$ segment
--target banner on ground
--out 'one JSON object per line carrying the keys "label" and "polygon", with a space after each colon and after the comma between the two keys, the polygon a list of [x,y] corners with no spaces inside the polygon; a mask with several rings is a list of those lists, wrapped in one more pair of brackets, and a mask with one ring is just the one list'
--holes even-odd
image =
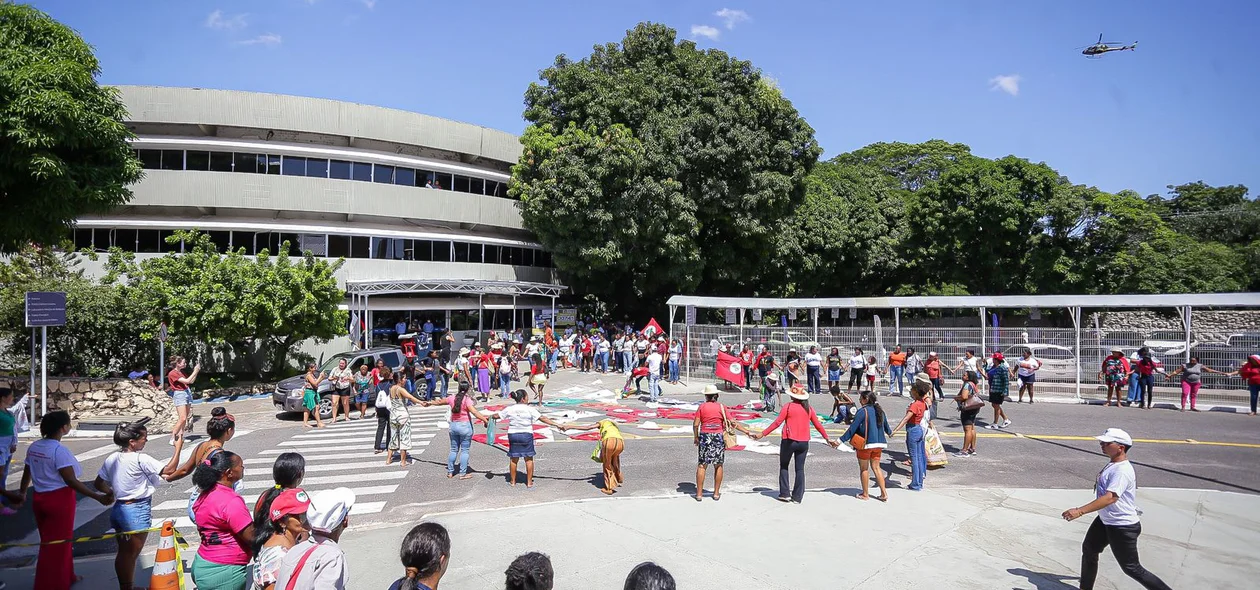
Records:
{"label": "banner on ground", "polygon": [[715,375],[717,379],[730,382],[739,387],[748,387],[745,378],[744,368],[738,356],[719,351],[715,368]]}

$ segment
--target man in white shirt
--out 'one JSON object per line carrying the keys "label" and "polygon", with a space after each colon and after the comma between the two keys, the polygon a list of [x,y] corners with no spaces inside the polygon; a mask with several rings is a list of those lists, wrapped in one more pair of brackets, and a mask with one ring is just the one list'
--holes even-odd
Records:
{"label": "man in white shirt", "polygon": [[807,381],[808,393],[813,394],[821,394],[821,367],[823,359],[816,346],[811,346],[808,351],[804,356],[807,372]]}
{"label": "man in white shirt", "polygon": [[1079,586],[1081,590],[1092,590],[1097,576],[1099,554],[1109,545],[1123,572],[1147,589],[1170,590],[1168,585],[1140,565],[1136,542],[1141,533],[1140,512],[1135,502],[1136,478],[1132,465],[1127,458],[1127,451],[1134,445],[1131,437],[1122,429],[1110,428],[1097,438],[1103,451],[1111,460],[1098,476],[1095,487],[1096,499],[1085,506],[1065,510],[1062,515],[1065,520],[1072,521],[1086,514],[1097,511],[1098,515],[1087,531],[1082,547],[1082,562]]}
{"label": "man in white shirt", "polygon": [[659,385],[662,360],[662,355],[653,348],[646,357],[646,364],[649,371],[649,393],[653,402],[657,401],[661,391]]}

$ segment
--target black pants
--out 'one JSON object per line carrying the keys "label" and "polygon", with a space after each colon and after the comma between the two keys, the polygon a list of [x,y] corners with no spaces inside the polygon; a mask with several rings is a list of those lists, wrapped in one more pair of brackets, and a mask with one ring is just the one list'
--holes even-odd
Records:
{"label": "black pants", "polygon": [[1154,382],[1154,374],[1150,375],[1139,375],[1138,381],[1139,389],[1139,407],[1144,406],[1150,406],[1153,402],[1153,395],[1152,390]]}
{"label": "black pants", "polygon": [[1100,553],[1109,545],[1123,572],[1147,589],[1170,590],[1169,586],[1156,576],[1140,565],[1136,542],[1141,532],[1141,523],[1124,526],[1108,526],[1096,517],[1089,528],[1082,545],[1082,561],[1080,583],[1080,590],[1092,590],[1096,579]]}
{"label": "black pants", "polygon": [[787,439],[782,439],[780,448],[779,497],[784,498],[789,496],[789,474],[788,467],[790,462],[794,460],[795,477],[790,496],[792,500],[798,503],[802,501],[805,488],[804,464],[809,446],[809,441],[794,441]]}
{"label": "black pants", "polygon": [[389,409],[377,407],[376,412],[377,421],[378,421],[374,448],[377,450],[387,450],[390,437],[389,416],[390,414]]}

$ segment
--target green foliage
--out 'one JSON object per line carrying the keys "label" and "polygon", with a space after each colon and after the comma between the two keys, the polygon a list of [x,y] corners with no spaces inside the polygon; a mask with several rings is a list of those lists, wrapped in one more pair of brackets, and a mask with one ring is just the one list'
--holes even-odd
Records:
{"label": "green foliage", "polygon": [[531,123],[522,137],[523,155],[513,170],[512,194],[520,198],[524,225],[536,234],[576,293],[589,293],[620,309],[640,309],[676,292],[753,293],[767,268],[747,262],[761,259],[777,245],[775,226],[805,199],[805,178],[820,153],[812,131],[786,98],[751,65],[716,50],[701,51],[690,41],[677,41],[675,30],[659,24],[639,24],[620,43],[596,46],[590,56],[575,62],[562,55],[526,91],[524,117]]}
{"label": "green foliage", "polygon": [[74,220],[84,214],[102,214],[131,199],[128,186],[141,178],[141,167],[126,142],[132,135],[123,123],[126,112],[114,89],[101,87],[95,82],[100,68],[91,48],[74,31],[29,6],[0,1],[0,105],[0,206],[6,214],[0,218],[0,252],[16,252],[29,243],[52,244],[67,236]]}

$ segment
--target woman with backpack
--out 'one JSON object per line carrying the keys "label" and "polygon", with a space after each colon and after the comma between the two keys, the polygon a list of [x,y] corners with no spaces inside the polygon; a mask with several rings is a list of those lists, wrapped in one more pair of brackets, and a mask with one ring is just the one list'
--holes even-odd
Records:
{"label": "woman with backpack", "polygon": [[881,493],[876,499],[882,502],[887,502],[887,495],[884,474],[879,466],[883,449],[887,447],[887,437],[891,432],[886,415],[877,402],[877,394],[871,390],[862,390],[858,396],[861,407],[857,410],[847,431],[840,437],[839,441],[850,444],[856,451],[862,484],[862,493],[856,497],[862,500],[869,500],[869,471],[874,470],[876,481]]}
{"label": "woman with backpack", "polygon": [[[817,414],[809,405],[809,396],[799,384],[791,388],[789,395],[791,400],[777,416],[773,422],[760,433],[753,436],[753,440],[760,440],[783,425],[783,430],[780,448],[779,491],[778,501],[801,503],[805,489],[804,463],[809,450],[810,426],[814,427],[828,444],[835,448],[839,443],[830,438]],[[795,480],[789,495],[789,476],[788,467],[794,460]]]}

